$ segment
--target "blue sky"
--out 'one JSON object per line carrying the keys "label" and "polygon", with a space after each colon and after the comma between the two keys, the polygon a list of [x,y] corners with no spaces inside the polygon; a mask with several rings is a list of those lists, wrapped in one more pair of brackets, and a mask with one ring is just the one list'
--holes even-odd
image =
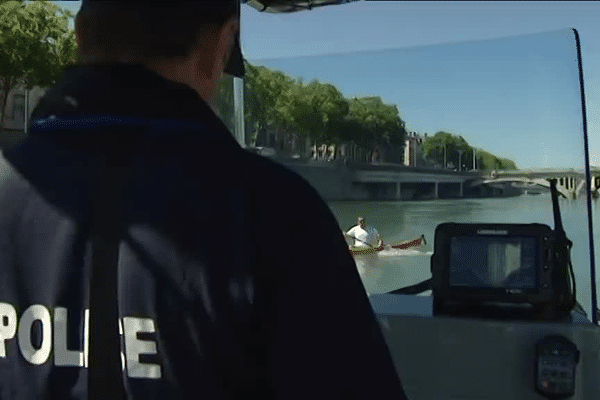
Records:
{"label": "blue sky", "polygon": [[[588,127],[592,165],[600,165],[600,119],[598,115],[600,103],[600,74],[598,70],[600,59],[600,2],[384,2],[360,1],[355,3],[284,15],[261,13],[247,6],[242,7],[242,46],[245,57],[252,61],[314,55],[326,55],[371,50],[381,50],[498,38],[552,31],[574,27],[580,33],[586,92]],[[347,96],[369,92],[397,105],[409,128],[429,133],[442,129],[461,134],[473,145],[516,160],[518,167],[537,166],[566,166],[580,163],[581,157],[579,128],[576,108],[565,111],[565,107],[579,107],[577,94],[571,93],[574,83],[569,81],[569,74],[560,69],[559,62],[546,62],[553,57],[551,49],[526,65],[523,85],[515,85],[516,74],[509,85],[501,96],[482,98],[480,102],[467,101],[458,94],[455,100],[437,104],[425,95],[419,96],[418,85],[439,91],[444,89],[441,74],[437,83],[419,81],[419,75],[413,72],[410,82],[398,83],[391,74],[375,70],[366,58],[355,59],[354,71],[361,71],[365,79],[352,79],[349,71],[331,69],[337,62],[332,58],[328,63],[310,64],[304,60],[271,63],[294,73],[326,77]],[[502,81],[489,82],[489,77],[472,69],[472,87],[479,86],[488,78],[488,89],[502,90]],[[492,115],[510,115],[506,131],[486,128],[493,125]],[[383,64],[408,53],[386,52],[380,55]],[[63,7],[76,11],[79,6],[78,2],[60,2]],[[468,104],[471,111],[456,109],[461,103]],[[548,86],[552,76],[560,76],[559,82]],[[546,142],[532,144],[532,131],[535,137]],[[453,79],[464,79],[469,73],[464,74],[453,75]],[[566,44],[561,42],[559,52],[562,58]],[[530,102],[520,108],[518,99]],[[489,113],[490,107],[497,109],[497,113]],[[529,94],[523,99],[525,88]],[[474,93],[465,91],[462,96]]]}
{"label": "blue sky", "polygon": [[[352,53],[258,61],[269,68],[281,70],[295,77],[302,77],[306,82],[316,77],[341,89],[346,98],[379,95],[387,102],[397,105],[409,129],[431,134],[441,130],[463,136],[471,145],[513,160],[522,168],[549,167],[582,168],[581,116],[578,73],[573,34],[568,30],[529,35],[511,38]],[[565,146],[565,132],[570,136],[572,146]]]}

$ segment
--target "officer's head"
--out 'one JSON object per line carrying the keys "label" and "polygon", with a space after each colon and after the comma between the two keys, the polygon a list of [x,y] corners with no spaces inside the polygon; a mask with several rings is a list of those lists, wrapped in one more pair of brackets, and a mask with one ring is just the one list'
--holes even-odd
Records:
{"label": "officer's head", "polygon": [[104,1],[84,0],[75,21],[80,64],[99,63],[141,63],[169,79],[184,83],[196,90],[205,101],[211,103],[216,92],[229,57],[234,50],[239,27],[237,14],[238,0],[202,1],[139,2],[133,1]]}

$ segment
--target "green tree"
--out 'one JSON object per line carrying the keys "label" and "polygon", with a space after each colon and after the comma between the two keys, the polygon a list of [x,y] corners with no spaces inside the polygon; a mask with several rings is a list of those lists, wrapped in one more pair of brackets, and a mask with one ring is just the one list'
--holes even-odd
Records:
{"label": "green tree", "polygon": [[268,128],[275,128],[276,131],[293,132],[299,139],[317,144],[329,143],[353,142],[369,152],[375,146],[382,146],[388,148],[396,148],[400,154],[406,136],[405,123],[400,117],[397,106],[386,104],[378,97],[369,97],[347,100],[335,86],[314,80],[305,85],[301,78],[296,81],[279,71],[272,71],[265,67],[247,64],[245,82],[245,117],[255,134],[254,141]]}
{"label": "green tree", "polygon": [[14,89],[22,85],[28,90],[36,86],[46,87],[55,82],[64,66],[75,61],[75,55],[76,43],[74,33],[68,28],[68,20],[73,14],[47,1],[35,1],[26,3],[17,1],[5,1],[0,3],[0,135],[2,135],[7,102],[9,93]]}
{"label": "green tree", "polygon": [[481,158],[481,169],[486,170],[516,170],[517,168],[514,162],[510,160],[506,159],[501,159],[490,153],[482,151]]}
{"label": "green tree", "polygon": [[349,110],[349,106],[348,102],[339,91],[336,87],[330,84],[321,84],[317,80],[307,85],[305,91],[313,113],[321,115],[321,126],[313,139],[320,142],[327,143],[338,143],[340,140],[340,130],[342,127],[341,123],[348,114]]}
{"label": "green tree", "polygon": [[481,151],[480,153],[481,161],[480,165],[480,169],[485,170],[490,170],[501,169],[501,165],[500,161],[497,157],[490,153],[485,151]]}
{"label": "green tree", "polygon": [[330,84],[323,84],[315,80],[304,86],[300,81],[288,87],[287,91],[283,93],[277,109],[281,118],[281,122],[286,128],[301,133],[302,137],[311,139],[312,143],[339,143],[342,123],[348,112],[348,103],[336,87]]}
{"label": "green tree", "polygon": [[361,147],[365,149],[371,149],[374,145],[393,146],[400,148],[404,145],[406,135],[405,122],[400,118],[397,106],[385,104],[380,97],[366,97],[362,98],[355,98],[349,101],[349,113],[348,124],[355,127],[351,132],[352,134],[351,139]]}
{"label": "green tree", "polygon": [[246,63],[246,71],[244,96],[245,106],[245,117],[254,129],[254,134],[253,141],[255,142],[261,134],[265,132],[267,128],[285,125],[289,122],[282,114],[283,109],[286,103],[290,101],[288,97],[291,86],[295,85],[295,81],[280,71],[272,71],[265,67],[261,66],[256,67]]}
{"label": "green tree", "polygon": [[516,164],[512,161],[508,159],[500,159],[500,165],[502,170],[515,170],[517,169]]}
{"label": "green tree", "polygon": [[[466,161],[466,154],[472,154],[472,149],[462,136],[456,136],[444,131],[440,131],[425,140],[422,147],[424,156],[432,160],[441,165],[444,163],[444,151],[446,154],[446,161],[449,165],[451,163],[458,167],[460,161]],[[462,153],[462,158],[461,155],[460,150]]]}
{"label": "green tree", "polygon": [[312,90],[306,86],[299,83],[297,83],[288,87],[286,91],[281,95],[277,110],[281,119],[280,123],[283,128],[297,132],[302,140],[310,139],[313,142],[323,136],[324,129],[323,122],[323,113],[314,106],[314,100]]}
{"label": "green tree", "polygon": [[374,144],[375,138],[375,121],[376,117],[369,101],[367,98],[352,98],[349,103],[349,114],[350,124],[355,126],[354,130],[350,132],[352,141],[362,148],[369,148]]}
{"label": "green tree", "polygon": [[[444,158],[444,147],[446,151],[447,162],[458,166],[460,156],[462,164],[469,168],[473,168],[473,149],[462,136],[456,136],[446,132],[441,131],[427,138],[423,144],[423,152],[426,157],[443,166]],[[476,154],[477,162],[477,168],[481,170],[506,169],[518,169],[513,161],[506,159],[501,159],[491,153],[481,150],[477,150]],[[461,158],[460,155],[459,150],[463,152]]]}

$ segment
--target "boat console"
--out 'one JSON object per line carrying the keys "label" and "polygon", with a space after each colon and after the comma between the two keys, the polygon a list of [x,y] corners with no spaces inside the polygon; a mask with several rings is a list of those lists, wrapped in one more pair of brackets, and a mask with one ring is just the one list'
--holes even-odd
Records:
{"label": "boat console", "polygon": [[[473,399],[600,399],[600,327],[587,318],[581,307],[576,307],[575,284],[570,257],[571,244],[564,232],[558,207],[556,181],[551,183],[555,224],[554,230],[543,224],[466,224],[444,223],[437,227],[431,265],[432,279],[388,293],[369,296],[372,306],[380,321],[396,366],[408,398],[416,400]],[[431,296],[413,296],[430,289]]]}
{"label": "boat console", "polygon": [[[600,327],[590,322],[586,315],[574,310],[566,321],[558,322],[553,321],[497,320],[485,318],[433,315],[433,297],[395,294],[370,295],[371,305],[379,319],[407,397],[412,400],[449,400],[468,399],[487,400],[560,398],[542,395],[539,389],[544,385],[569,392],[568,382],[572,376],[572,396],[562,397],[580,400],[600,399]],[[562,351],[555,355],[550,350],[548,355],[540,354],[538,347],[541,340],[552,336],[562,337],[574,345],[579,355],[576,364]]]}
{"label": "boat console", "polygon": [[[568,248],[564,248],[562,233],[553,231],[549,226],[541,224],[465,224],[445,223],[437,226],[435,238],[435,251],[431,259],[433,298],[433,315],[448,315],[502,318],[508,319],[558,321],[567,319],[576,302],[571,288],[574,284],[569,279]],[[567,257],[559,257],[566,252]]]}

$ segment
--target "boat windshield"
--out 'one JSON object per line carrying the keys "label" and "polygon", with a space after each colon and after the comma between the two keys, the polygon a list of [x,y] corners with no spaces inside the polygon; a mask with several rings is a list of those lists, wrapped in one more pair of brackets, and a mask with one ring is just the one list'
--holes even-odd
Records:
{"label": "boat windshield", "polygon": [[[382,251],[357,252],[354,256],[366,290],[369,294],[384,293],[431,278],[430,264],[435,228],[442,223],[543,223],[555,228],[548,179],[557,179],[563,224],[568,238],[574,243],[571,255],[575,275],[578,301],[590,316],[592,293],[588,195],[592,209],[597,212],[600,181],[599,141],[591,141],[592,159],[590,190],[586,190],[586,165],[578,51],[575,30],[569,29],[475,41],[403,47],[355,51],[350,38],[339,48],[327,47],[328,34],[339,35],[358,29],[366,36],[370,31],[356,16],[371,9],[368,1],[291,14],[260,14],[246,6],[242,6],[242,48],[247,61],[244,81],[225,76],[218,107],[219,114],[247,149],[272,158],[303,175],[325,198],[344,232],[357,224],[357,216],[365,217],[367,226],[377,230],[385,244],[393,245],[424,236],[426,242],[418,241],[410,246],[386,246]],[[243,105],[243,113],[236,113],[236,105]],[[331,25],[332,32],[319,27]],[[595,241],[599,239],[597,223]]]}

